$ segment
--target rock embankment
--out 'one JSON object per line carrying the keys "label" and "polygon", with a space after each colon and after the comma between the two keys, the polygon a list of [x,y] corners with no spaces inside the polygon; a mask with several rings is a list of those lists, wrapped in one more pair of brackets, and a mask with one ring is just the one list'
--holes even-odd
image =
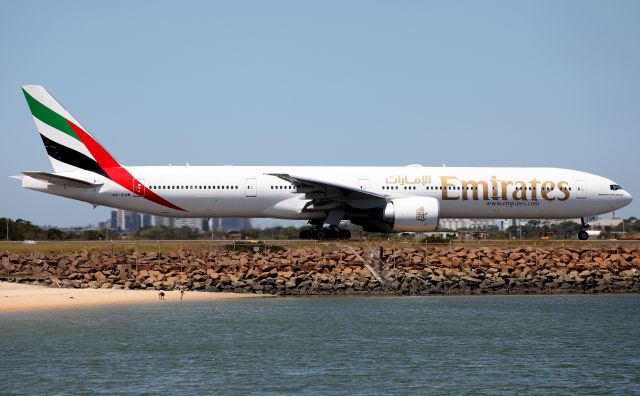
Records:
{"label": "rock embankment", "polygon": [[327,252],[311,249],[252,252],[219,251],[167,253],[141,253],[119,254],[86,252],[60,253],[1,254],[0,280],[48,285],[55,287],[171,290],[181,286],[191,290],[224,291],[247,293],[294,295],[388,294],[421,295],[433,294],[616,293],[640,292],[640,249],[610,248],[594,249],[576,249],[520,248],[514,249],[486,248],[470,249],[461,247],[441,248],[392,248],[384,251],[381,261],[367,251],[346,249]]}

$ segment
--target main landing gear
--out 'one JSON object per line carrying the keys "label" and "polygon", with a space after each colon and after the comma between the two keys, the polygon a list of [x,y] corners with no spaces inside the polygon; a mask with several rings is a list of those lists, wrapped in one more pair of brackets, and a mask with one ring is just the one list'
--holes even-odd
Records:
{"label": "main landing gear", "polygon": [[585,221],[585,217],[581,218],[581,229],[578,233],[578,239],[581,240],[587,240],[589,237],[589,235],[587,231],[586,231],[589,227],[589,226]]}
{"label": "main landing gear", "polygon": [[336,226],[330,226],[328,227],[315,227],[311,229],[303,229],[299,234],[300,239],[313,239],[317,240],[332,239],[351,239],[351,234],[349,230],[340,229]]}

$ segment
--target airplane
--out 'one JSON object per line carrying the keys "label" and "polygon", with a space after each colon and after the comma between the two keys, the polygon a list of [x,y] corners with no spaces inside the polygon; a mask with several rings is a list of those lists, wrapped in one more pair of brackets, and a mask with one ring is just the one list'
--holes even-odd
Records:
{"label": "airplane", "polygon": [[426,167],[419,165],[388,167],[292,166],[126,166],[119,163],[43,86],[25,84],[22,89],[52,165],[54,172],[28,171],[19,176],[23,188],[34,190],[99,205],[168,217],[218,218],[225,217],[266,218],[307,220],[312,227],[303,229],[300,234],[301,239],[350,238],[350,231],[338,227],[343,220],[362,226],[365,231],[389,233],[435,231],[441,218],[560,219],[581,218],[582,223],[578,238],[586,241],[589,217],[617,210],[629,204],[633,197],[617,183],[607,178],[571,169],[522,167]]}

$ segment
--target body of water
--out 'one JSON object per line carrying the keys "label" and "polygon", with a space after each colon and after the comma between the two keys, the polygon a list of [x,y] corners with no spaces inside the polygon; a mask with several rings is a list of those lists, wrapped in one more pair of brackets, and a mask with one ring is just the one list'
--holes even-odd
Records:
{"label": "body of water", "polygon": [[159,302],[155,304],[0,314],[0,394],[104,393],[263,394],[295,393],[320,394],[452,394],[469,393],[502,394],[541,393],[564,394],[640,394],[640,295],[605,296],[520,296],[283,298],[193,302]]}

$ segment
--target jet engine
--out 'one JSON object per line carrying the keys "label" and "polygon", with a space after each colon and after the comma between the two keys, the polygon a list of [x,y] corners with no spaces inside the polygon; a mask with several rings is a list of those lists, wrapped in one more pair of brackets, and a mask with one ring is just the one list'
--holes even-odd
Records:
{"label": "jet engine", "polygon": [[438,225],[439,209],[439,202],[436,198],[430,197],[409,197],[405,198],[394,199],[387,203],[383,211],[383,221],[390,226],[393,232],[422,232],[435,231]]}

